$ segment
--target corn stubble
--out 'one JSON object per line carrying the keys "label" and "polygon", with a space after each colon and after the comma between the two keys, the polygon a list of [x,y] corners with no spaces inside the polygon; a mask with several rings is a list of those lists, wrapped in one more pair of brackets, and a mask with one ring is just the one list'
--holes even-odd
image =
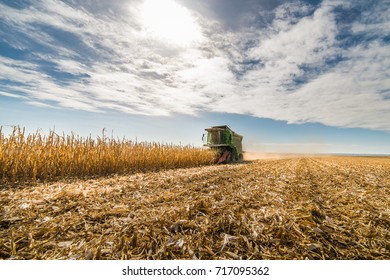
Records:
{"label": "corn stubble", "polygon": [[307,157],[257,161],[222,166],[218,165],[144,173],[68,182],[62,181],[16,188],[11,186],[2,189],[0,193],[1,208],[0,225],[0,258],[5,259],[390,259],[390,158],[328,157],[311,158]]}
{"label": "corn stubble", "polygon": [[13,132],[6,138],[0,126],[0,184],[45,181],[71,177],[76,178],[83,178],[93,176],[104,176],[112,174],[127,174],[136,172],[155,171],[172,168],[202,166],[214,162],[215,155],[211,151],[190,146],[180,146],[167,144],[143,142],[135,142],[124,139],[107,138],[104,134],[96,139],[89,137],[80,137],[76,135],[59,135],[52,131],[46,136],[38,132],[26,135],[25,130],[15,126]]}

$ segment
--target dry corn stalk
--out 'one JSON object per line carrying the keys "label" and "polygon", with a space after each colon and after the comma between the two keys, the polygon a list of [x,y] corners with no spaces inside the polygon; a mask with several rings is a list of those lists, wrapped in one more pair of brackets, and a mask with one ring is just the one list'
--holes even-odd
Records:
{"label": "dry corn stalk", "polygon": [[201,166],[213,163],[215,155],[211,151],[191,146],[181,146],[169,144],[142,142],[136,142],[124,139],[118,139],[106,137],[103,130],[103,136],[96,139],[90,137],[81,137],[74,134],[70,135],[59,135],[52,131],[46,136],[38,132],[26,135],[25,128],[15,127],[9,136],[5,137],[0,126],[0,184],[33,181],[48,181],[62,178],[73,177],[103,176],[115,173],[125,174],[148,171],[155,171],[173,168]]}

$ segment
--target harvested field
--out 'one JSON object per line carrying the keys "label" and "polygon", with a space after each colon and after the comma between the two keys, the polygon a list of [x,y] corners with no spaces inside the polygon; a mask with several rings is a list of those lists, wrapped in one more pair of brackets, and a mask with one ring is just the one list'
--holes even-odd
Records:
{"label": "harvested field", "polygon": [[390,158],[348,157],[297,157],[288,159],[272,159],[228,165],[219,165],[145,173],[82,181],[60,182],[20,187],[4,186],[0,191],[1,206],[0,227],[0,258],[5,259],[390,259]]}

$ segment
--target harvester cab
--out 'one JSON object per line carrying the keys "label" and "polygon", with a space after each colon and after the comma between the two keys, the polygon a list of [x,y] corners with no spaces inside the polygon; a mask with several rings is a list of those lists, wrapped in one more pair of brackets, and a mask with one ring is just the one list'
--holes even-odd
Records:
{"label": "harvester cab", "polygon": [[213,126],[205,129],[206,133],[202,135],[203,145],[211,148],[216,151],[217,157],[217,163],[228,163],[238,161],[242,161],[243,159],[242,142],[243,136],[240,135],[231,130],[230,126],[224,125],[222,126]]}

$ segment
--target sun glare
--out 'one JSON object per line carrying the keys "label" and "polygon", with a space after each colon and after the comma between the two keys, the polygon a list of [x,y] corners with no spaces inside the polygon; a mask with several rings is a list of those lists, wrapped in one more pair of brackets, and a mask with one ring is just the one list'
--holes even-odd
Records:
{"label": "sun glare", "polygon": [[139,16],[145,35],[171,44],[182,45],[188,45],[194,42],[201,41],[202,36],[200,28],[195,19],[191,14],[189,10],[173,1],[174,0],[144,0],[141,7]]}

